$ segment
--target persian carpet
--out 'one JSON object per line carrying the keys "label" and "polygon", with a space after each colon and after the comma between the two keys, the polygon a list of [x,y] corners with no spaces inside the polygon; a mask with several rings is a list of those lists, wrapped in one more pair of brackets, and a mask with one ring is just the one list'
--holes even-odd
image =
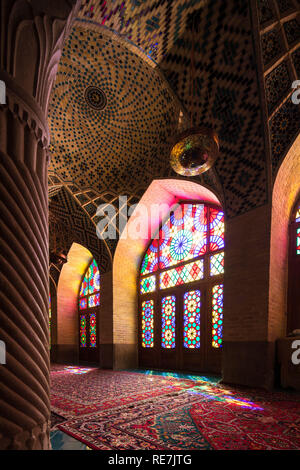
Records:
{"label": "persian carpet", "polygon": [[54,370],[54,403],[65,394],[65,401],[59,401],[59,405],[68,418],[64,423],[58,424],[57,428],[86,444],[91,448],[101,450],[135,450],[142,449],[165,450],[248,449],[300,449],[300,394],[295,392],[275,392],[271,393],[249,389],[240,389],[218,384],[202,377],[192,379],[146,375],[142,373],[102,371],[92,369],[84,375],[66,374]]}
{"label": "persian carpet", "polygon": [[51,411],[50,422],[51,422],[50,426],[50,430],[52,431],[56,429],[57,425],[62,423],[62,422],[66,421],[66,419],[62,417]]}
{"label": "persian carpet", "polygon": [[94,368],[89,368],[56,366],[51,369],[51,407],[52,411],[65,418],[70,418],[76,416],[89,414],[104,409],[109,409],[116,406],[130,403],[145,399],[186,389],[193,386],[194,382],[189,379],[179,379],[172,376],[150,376],[133,372],[102,370]]}

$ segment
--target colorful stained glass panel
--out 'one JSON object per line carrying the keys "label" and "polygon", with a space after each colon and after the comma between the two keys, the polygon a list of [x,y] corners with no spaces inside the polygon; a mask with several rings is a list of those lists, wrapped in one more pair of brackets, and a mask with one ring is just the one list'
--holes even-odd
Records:
{"label": "colorful stained glass panel", "polygon": [[200,315],[201,299],[201,295],[199,289],[194,291],[186,292],[184,295],[183,322],[184,322],[183,329],[183,339],[184,347],[191,349],[200,348]]}
{"label": "colorful stained glass panel", "polygon": [[223,317],[223,284],[213,286],[212,293],[212,348],[218,348],[222,347],[222,339]]}
{"label": "colorful stained glass panel", "polygon": [[90,265],[88,272],[89,290],[89,294],[93,294],[95,292],[100,290],[100,276],[96,261],[94,259]]}
{"label": "colorful stained glass panel", "polygon": [[158,240],[153,240],[145,255],[141,268],[141,274],[143,275],[155,272],[157,270],[158,266]]}
{"label": "colorful stained glass panel", "polygon": [[224,273],[224,252],[220,252],[210,257],[210,275],[212,276]]}
{"label": "colorful stained glass panel", "polygon": [[144,294],[154,292],[156,288],[156,279],[154,275],[152,276],[151,276],[141,279],[140,284],[140,290],[141,294]]}
{"label": "colorful stained glass panel", "polygon": [[86,347],[86,317],[85,315],[81,315],[80,318],[80,347]]}
{"label": "colorful stained glass panel", "polygon": [[300,255],[300,226],[298,229],[297,227],[296,238],[296,243],[297,251],[297,255]]}
{"label": "colorful stained glass panel", "polygon": [[79,299],[79,306],[80,310],[83,310],[87,308],[87,298],[81,298],[83,299]]}
{"label": "colorful stained glass panel", "polygon": [[96,314],[92,313],[91,315],[90,313],[90,347],[95,347],[97,346],[96,331]]}
{"label": "colorful stained glass panel", "polygon": [[159,267],[162,269],[178,264],[181,262],[198,257],[206,253],[207,247],[207,209],[205,205],[201,204],[180,204],[171,215],[169,219],[162,227],[160,234],[160,246]]}
{"label": "colorful stained glass panel", "polygon": [[142,302],[142,347],[147,348],[154,348],[154,304],[153,300]]}
{"label": "colorful stained glass panel", "polygon": [[300,222],[300,204],[299,206],[296,213],[295,222]]}
{"label": "colorful stained glass panel", "polygon": [[79,296],[82,297],[87,295],[88,293],[88,278],[86,274],[83,280],[81,285],[80,292]]}
{"label": "colorful stained glass panel", "polygon": [[224,248],[224,213],[217,209],[210,208],[210,251],[215,251]]}
{"label": "colorful stained glass panel", "polygon": [[88,297],[88,307],[94,307],[100,305],[100,293],[96,294],[95,294]]}
{"label": "colorful stained glass panel", "polygon": [[160,274],[160,288],[163,289],[181,285],[203,279],[204,269],[204,263],[202,259],[182,266],[171,269]]}
{"label": "colorful stained glass panel", "polygon": [[176,304],[176,300],[175,296],[170,296],[162,299],[162,318],[161,316],[162,324],[162,347],[167,349],[171,349],[175,348],[175,324]]}

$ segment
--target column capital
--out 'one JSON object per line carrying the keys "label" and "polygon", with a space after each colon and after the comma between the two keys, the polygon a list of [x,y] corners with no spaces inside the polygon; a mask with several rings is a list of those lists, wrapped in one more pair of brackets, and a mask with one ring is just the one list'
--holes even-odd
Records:
{"label": "column capital", "polygon": [[47,115],[49,98],[56,74],[65,38],[68,34],[80,7],[80,0],[52,0],[51,2],[44,0],[1,0],[0,31],[1,42],[0,47],[0,79],[5,82],[7,93],[7,107],[36,132],[37,136],[46,145],[49,141],[49,133],[47,123]]}

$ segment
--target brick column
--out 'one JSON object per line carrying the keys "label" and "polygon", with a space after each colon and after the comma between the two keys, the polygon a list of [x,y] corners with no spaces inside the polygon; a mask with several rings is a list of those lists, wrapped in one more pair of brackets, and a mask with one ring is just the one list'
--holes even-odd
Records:
{"label": "brick column", "polygon": [[271,388],[273,384],[274,370],[274,341],[268,341],[269,268],[270,264],[270,228],[271,208],[269,204],[229,220],[226,224],[226,244],[224,290],[224,340],[222,364],[223,376],[223,381],[227,383],[267,388]]}

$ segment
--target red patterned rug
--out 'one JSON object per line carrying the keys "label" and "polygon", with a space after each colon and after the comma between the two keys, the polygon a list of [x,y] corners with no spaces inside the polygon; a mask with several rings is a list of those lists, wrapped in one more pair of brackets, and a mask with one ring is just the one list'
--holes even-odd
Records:
{"label": "red patterned rug", "polygon": [[51,372],[51,407],[52,411],[65,418],[70,418],[76,416],[89,414],[97,411],[135,402],[149,398],[183,390],[194,386],[194,382],[188,379],[184,380],[172,377],[152,376],[130,372],[103,370],[92,368],[53,366]]}
{"label": "red patterned rug", "polygon": [[[55,381],[53,401],[61,407],[59,414],[69,418],[64,423],[58,424],[58,428],[94,449],[103,450],[136,450],[141,449],[176,450],[237,449],[241,450],[262,449],[300,449],[300,393],[278,392],[270,393],[254,390],[238,389],[209,382],[201,378],[193,380],[125,372],[100,371],[94,370],[81,375],[67,372],[52,371],[52,385]],[[57,395],[61,398],[66,392],[65,402],[58,400]]]}

